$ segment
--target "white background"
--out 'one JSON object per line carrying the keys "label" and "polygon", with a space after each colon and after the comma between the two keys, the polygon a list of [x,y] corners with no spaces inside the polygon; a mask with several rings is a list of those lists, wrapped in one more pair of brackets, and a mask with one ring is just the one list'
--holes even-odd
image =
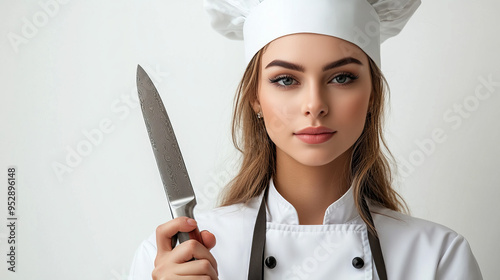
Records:
{"label": "white background", "polygon": [[[176,132],[198,198],[200,209],[207,209],[214,205],[217,192],[234,174],[235,153],[230,141],[230,123],[233,94],[244,68],[242,43],[225,39],[210,28],[201,0],[62,1],[43,0],[39,1],[2,1],[0,5],[0,83],[1,87],[0,116],[0,213],[0,279],[126,279],[135,249],[160,224],[170,219],[165,197],[136,96],[135,83],[136,66],[139,62],[152,77],[161,93]],[[500,38],[498,34],[500,1],[435,0],[424,2],[401,35],[386,42],[382,50],[382,68],[391,87],[390,109],[387,116],[386,136],[391,150],[402,166],[394,185],[407,200],[413,215],[441,223],[463,234],[469,241],[486,279],[496,279],[500,273],[500,218],[499,126],[500,112]],[[17,273],[7,272],[7,168],[10,164],[17,166]],[[489,95],[477,98],[474,91],[483,84],[480,79],[495,81],[496,86],[480,88],[480,92]],[[441,130],[444,141],[430,143],[434,130]],[[462,115],[454,111],[460,105],[465,109]]]}

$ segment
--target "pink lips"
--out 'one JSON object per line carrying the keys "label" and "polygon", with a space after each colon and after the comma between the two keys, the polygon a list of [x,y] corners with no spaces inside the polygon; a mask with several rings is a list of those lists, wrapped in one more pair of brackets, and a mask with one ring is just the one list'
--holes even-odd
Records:
{"label": "pink lips", "polygon": [[319,144],[323,143],[327,141],[333,136],[336,131],[334,131],[330,129],[325,127],[320,126],[318,127],[308,127],[299,131],[295,132],[294,135],[302,141],[308,144]]}

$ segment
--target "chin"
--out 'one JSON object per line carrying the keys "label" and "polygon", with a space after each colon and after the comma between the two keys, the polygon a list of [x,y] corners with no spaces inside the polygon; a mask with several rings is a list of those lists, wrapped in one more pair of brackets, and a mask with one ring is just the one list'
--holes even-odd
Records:
{"label": "chin", "polygon": [[299,155],[295,157],[292,156],[295,160],[303,165],[313,167],[319,167],[327,165],[331,163],[337,159],[343,153],[337,152],[339,153],[328,153],[322,152],[320,153],[309,153],[305,155]]}

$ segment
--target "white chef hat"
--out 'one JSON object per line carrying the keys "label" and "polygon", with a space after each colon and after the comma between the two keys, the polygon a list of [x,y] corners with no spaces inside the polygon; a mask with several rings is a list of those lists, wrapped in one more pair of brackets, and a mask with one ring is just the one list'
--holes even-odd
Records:
{"label": "white chef hat", "polygon": [[421,0],[205,0],[204,4],[211,20],[211,24],[218,32],[231,39],[244,39],[246,63],[248,63],[259,50],[273,40],[286,35],[298,33],[314,33],[328,35],[340,38],[350,42],[361,48],[380,68],[380,44],[387,39],[398,34],[402,29],[421,3]]}

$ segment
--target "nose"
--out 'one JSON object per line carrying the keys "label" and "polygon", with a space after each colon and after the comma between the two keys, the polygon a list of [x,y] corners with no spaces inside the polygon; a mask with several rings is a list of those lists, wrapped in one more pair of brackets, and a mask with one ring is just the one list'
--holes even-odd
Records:
{"label": "nose", "polygon": [[317,118],[322,117],[328,114],[328,104],[326,99],[327,97],[324,90],[321,85],[317,84],[318,83],[314,83],[307,87],[307,92],[304,93],[304,97],[303,110],[302,110],[305,116]]}

